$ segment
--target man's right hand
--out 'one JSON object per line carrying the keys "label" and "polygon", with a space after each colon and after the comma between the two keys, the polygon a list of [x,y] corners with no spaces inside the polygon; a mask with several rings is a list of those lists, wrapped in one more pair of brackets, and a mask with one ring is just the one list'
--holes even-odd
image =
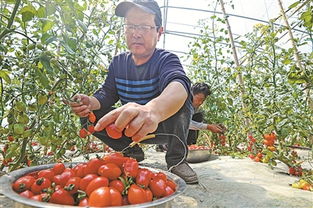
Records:
{"label": "man's right hand", "polygon": [[69,102],[70,107],[71,107],[73,112],[77,115],[81,117],[87,117],[90,112],[91,112],[92,108],[91,109],[92,105],[91,100],[89,96],[82,94],[77,94],[71,99],[76,101],[72,102]]}

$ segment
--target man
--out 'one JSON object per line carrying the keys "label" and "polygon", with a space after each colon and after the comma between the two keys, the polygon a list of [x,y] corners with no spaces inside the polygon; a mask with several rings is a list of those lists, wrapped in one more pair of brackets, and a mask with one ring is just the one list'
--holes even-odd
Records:
{"label": "man", "polygon": [[[154,0],[135,0],[131,2],[125,1],[117,5],[115,14],[125,19],[124,29],[126,41],[129,51],[114,57],[109,67],[109,71],[105,82],[99,90],[95,92],[93,96],[81,95],[77,95],[73,98],[79,99],[80,103],[71,103],[72,111],[82,118],[82,124],[86,123],[86,118],[91,110],[96,114],[97,122],[94,135],[116,151],[121,151],[133,141],[138,141],[149,133],[168,135],[172,136],[155,136],[157,137],[143,142],[143,143],[168,144],[168,151],[165,157],[169,171],[179,176],[189,184],[198,183],[198,179],[196,174],[186,161],[187,151],[187,138],[189,122],[191,118],[192,106],[190,88],[190,81],[187,77],[177,56],[164,50],[155,47],[163,31],[161,13],[159,6]],[[122,139],[113,139],[109,137],[104,129],[114,122],[118,131],[123,132]],[[133,157],[139,161],[144,160],[144,153],[138,145],[126,151],[124,155]],[[122,106],[115,109],[111,108],[119,99],[122,103]]]}
{"label": "man", "polygon": [[187,142],[188,145],[195,144],[197,143],[198,133],[199,135],[199,130],[208,130],[214,133],[223,133],[227,130],[226,129],[222,124],[216,125],[218,124],[210,124],[202,123],[204,119],[203,117],[203,113],[200,111],[200,107],[211,93],[210,89],[208,85],[204,83],[196,83],[191,87],[193,98],[192,104],[194,109],[194,113],[192,117],[192,119],[190,123],[188,135]]}
{"label": "man", "polygon": [[[202,123],[204,119],[203,117],[203,113],[200,111],[200,107],[211,93],[210,88],[207,84],[203,83],[195,83],[192,87],[191,89],[193,98],[192,101],[192,105],[194,109],[194,113],[190,122],[189,130],[188,134],[187,143],[188,145],[195,144],[197,143],[198,133],[199,135],[199,130],[208,130],[214,133],[223,133],[227,130],[226,129],[222,124],[210,124]],[[167,145],[158,145],[156,149],[156,150],[161,152],[163,151],[167,151]]]}

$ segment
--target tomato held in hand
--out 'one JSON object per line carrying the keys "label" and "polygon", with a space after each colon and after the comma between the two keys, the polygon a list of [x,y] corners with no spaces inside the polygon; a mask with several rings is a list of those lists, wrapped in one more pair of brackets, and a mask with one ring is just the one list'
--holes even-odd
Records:
{"label": "tomato held in hand", "polygon": [[116,127],[114,123],[110,124],[110,125],[106,127],[106,131],[109,137],[113,138],[114,139],[120,139],[122,136],[122,132],[119,132]]}
{"label": "tomato held in hand", "polygon": [[94,207],[117,206],[121,206],[122,204],[122,196],[119,191],[114,188],[110,187],[101,187],[99,188],[98,188],[91,193],[89,199],[89,206]]}

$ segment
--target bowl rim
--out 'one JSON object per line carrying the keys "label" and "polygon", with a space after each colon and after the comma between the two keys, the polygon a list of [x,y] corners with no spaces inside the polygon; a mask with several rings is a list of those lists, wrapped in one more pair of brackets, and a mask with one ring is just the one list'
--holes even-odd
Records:
{"label": "bowl rim", "polygon": [[[34,207],[55,208],[62,208],[60,207],[70,208],[79,207],[77,206],[73,206],[57,204],[36,201],[25,197],[21,196],[12,189],[12,183],[21,177],[32,172],[38,171],[46,169],[52,168],[55,163],[49,164],[30,167],[22,168],[11,172],[0,177],[0,193],[7,197],[15,202],[18,202],[22,204]],[[184,180],[178,176],[168,171],[160,170],[162,169],[148,167],[139,165],[140,168],[146,168],[154,172],[161,172],[165,173],[168,177],[176,183],[177,187],[175,192],[169,196],[165,197],[149,202],[139,204],[123,206],[114,206],[114,208],[137,207],[153,207],[164,204],[171,201],[176,197],[180,195],[185,191],[187,186]],[[70,162],[68,163],[64,163],[66,167],[77,164],[82,162]]]}

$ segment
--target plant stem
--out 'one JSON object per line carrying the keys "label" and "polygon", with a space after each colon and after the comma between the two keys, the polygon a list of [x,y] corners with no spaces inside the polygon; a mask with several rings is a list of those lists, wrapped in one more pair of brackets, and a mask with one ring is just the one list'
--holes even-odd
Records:
{"label": "plant stem", "polygon": [[1,39],[5,37],[5,35],[6,35],[11,32],[15,30],[11,30],[11,26],[13,25],[14,19],[16,15],[16,14],[21,2],[21,0],[16,0],[16,2],[12,13],[8,22],[8,24],[6,28],[4,30],[0,35],[0,42],[1,40]]}

